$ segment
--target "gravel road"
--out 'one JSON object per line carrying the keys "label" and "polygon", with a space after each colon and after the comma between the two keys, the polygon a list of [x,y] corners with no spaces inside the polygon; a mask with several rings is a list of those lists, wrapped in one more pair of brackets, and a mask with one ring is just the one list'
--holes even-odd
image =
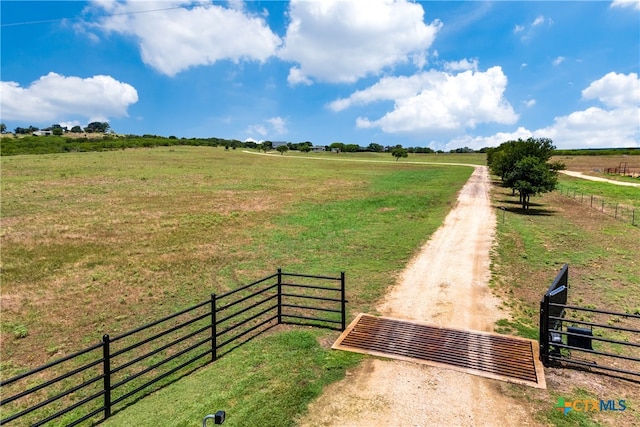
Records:
{"label": "gravel road", "polygon": [[[348,373],[345,379],[326,388],[322,396],[310,405],[308,414],[297,423],[301,426],[538,426],[529,410],[507,395],[509,384],[455,371],[407,362],[369,358]],[[441,226],[405,269],[395,285],[377,307],[380,315],[404,319],[425,321],[443,326],[493,332],[494,321],[508,316],[488,287],[490,252],[493,243],[496,220],[489,198],[490,183],[488,168],[479,165],[459,194],[458,201]]]}

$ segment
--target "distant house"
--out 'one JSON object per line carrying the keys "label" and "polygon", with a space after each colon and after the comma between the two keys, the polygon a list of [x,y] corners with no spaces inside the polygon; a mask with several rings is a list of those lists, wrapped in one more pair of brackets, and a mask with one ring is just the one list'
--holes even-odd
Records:
{"label": "distant house", "polygon": [[285,146],[289,144],[285,141],[272,141],[272,147],[273,149],[277,149],[279,147],[284,145]]}
{"label": "distant house", "polygon": [[314,152],[320,152],[325,151],[325,146],[315,145],[310,149]]}
{"label": "distant house", "polygon": [[37,136],[48,136],[52,135],[52,131],[50,130],[40,130],[38,131],[34,131],[32,134],[32,135]]}

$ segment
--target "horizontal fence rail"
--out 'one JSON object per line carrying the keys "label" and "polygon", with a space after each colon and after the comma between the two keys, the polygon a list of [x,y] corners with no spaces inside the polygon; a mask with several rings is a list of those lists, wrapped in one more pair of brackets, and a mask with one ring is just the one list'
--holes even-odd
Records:
{"label": "horizontal fence rail", "polygon": [[614,175],[626,176],[636,178],[640,177],[640,167],[629,167],[624,163],[619,165],[619,167],[609,168],[605,168],[604,171],[605,174]]}
{"label": "horizontal fence rail", "polygon": [[220,295],[212,294],[210,299],[163,318],[115,336],[103,335],[102,341],[70,355],[0,382],[2,393],[0,401],[0,426],[15,422],[37,426],[47,424],[75,426],[81,424],[95,424],[153,391],[221,357],[241,345],[279,324],[293,324],[344,330],[346,325],[345,274],[335,277],[285,273],[278,269],[277,273]]}
{"label": "horizontal fence rail", "polygon": [[561,194],[579,201],[584,204],[588,204],[592,209],[597,210],[609,216],[629,223],[635,226],[640,225],[640,209],[634,206],[611,202],[601,196],[591,195],[567,186],[558,186],[558,190]]}
{"label": "horizontal fence rail", "polygon": [[625,313],[567,304],[568,276],[568,267],[566,264],[562,269],[541,301],[540,316],[540,358],[545,366],[560,365],[571,365],[592,370],[612,372],[633,380],[640,380],[640,313]]}

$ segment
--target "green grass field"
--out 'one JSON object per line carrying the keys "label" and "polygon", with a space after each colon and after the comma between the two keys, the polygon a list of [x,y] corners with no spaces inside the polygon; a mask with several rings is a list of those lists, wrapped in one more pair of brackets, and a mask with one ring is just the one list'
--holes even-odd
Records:
{"label": "green grass field", "polygon": [[[2,378],[6,378],[26,368],[37,366],[99,341],[103,333],[118,334],[206,299],[211,292],[219,293],[273,273],[278,266],[289,272],[333,275],[345,270],[350,314],[370,310],[420,245],[439,226],[473,168],[429,165],[423,162],[482,163],[483,155],[414,155],[397,162],[389,155],[331,153],[275,156],[204,147],[177,147],[104,152],[2,157]],[[224,374],[231,382],[243,382],[249,370],[260,376],[263,368],[280,381],[238,388],[236,397],[228,399],[212,394],[212,404],[223,400],[240,425],[257,424],[266,416],[260,412],[242,412],[254,386],[268,395],[283,393],[282,410],[274,409],[275,425],[289,425],[323,384],[339,378],[358,356],[338,357],[317,342],[333,341],[329,332],[292,331],[247,345],[247,349],[224,357],[225,363],[237,368]],[[271,344],[276,352],[294,358],[269,356],[269,364],[259,358]],[[309,372],[295,373],[289,363],[309,363]],[[183,419],[201,420],[201,407]],[[341,161],[324,161],[332,155]],[[178,408],[187,403],[177,399]]]}
{"label": "green grass field", "polygon": [[582,194],[591,196],[591,195],[606,199],[608,204],[613,204],[617,203],[640,208],[640,189],[636,187],[613,185],[606,183],[592,181],[561,175],[559,183],[563,188],[563,193],[568,193],[579,198]]}

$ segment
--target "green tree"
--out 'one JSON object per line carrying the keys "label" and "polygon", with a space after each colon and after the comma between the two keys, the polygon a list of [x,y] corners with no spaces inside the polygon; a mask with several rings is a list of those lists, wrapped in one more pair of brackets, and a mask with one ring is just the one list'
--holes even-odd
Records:
{"label": "green tree", "polygon": [[522,209],[529,210],[530,196],[553,191],[556,187],[558,181],[557,176],[557,171],[553,170],[544,160],[534,156],[529,156],[520,159],[506,177],[505,185],[513,189],[518,192]]}
{"label": "green tree", "polygon": [[414,150],[415,153],[434,153],[434,150],[428,147],[415,147]]}
{"label": "green tree", "polygon": [[0,123],[0,133],[5,133],[7,128],[5,123]]}
{"label": "green tree", "polygon": [[28,128],[24,128],[20,127],[15,128],[14,133],[17,134],[32,134],[32,133],[37,131],[40,130],[38,127],[30,126]]}
{"label": "green tree", "polygon": [[450,150],[450,153],[473,153],[474,151],[474,150],[470,148],[465,146],[466,147],[454,149]]}
{"label": "green tree", "polygon": [[64,128],[59,124],[53,124],[51,127],[52,133],[53,135],[60,136],[64,134]]}
{"label": "green tree", "polygon": [[286,145],[279,145],[276,150],[282,155],[289,150],[288,146]]}
{"label": "green tree", "polygon": [[528,156],[537,157],[546,162],[550,159],[555,150],[552,140],[548,138],[529,138],[526,140],[519,139],[505,142],[495,148],[487,149],[487,163],[492,173],[501,177],[503,181],[508,174],[514,169],[516,164],[522,159]]}
{"label": "green tree", "polygon": [[395,147],[391,152],[391,153],[396,159],[397,162],[400,158],[404,158],[408,157],[408,153],[406,149]]}
{"label": "green tree", "polygon": [[273,148],[272,142],[270,141],[263,141],[261,145],[261,148],[265,153]]}
{"label": "green tree", "polygon": [[83,131],[81,127],[77,125],[71,128],[70,132],[75,133],[82,133]]}
{"label": "green tree", "polygon": [[368,147],[367,148],[368,151],[373,152],[382,152],[384,151],[384,147],[380,144],[376,143],[370,143]]}
{"label": "green tree", "polygon": [[340,142],[335,142],[331,144],[330,144],[329,148],[332,150],[336,150],[338,152],[343,152],[345,147],[345,144]]}
{"label": "green tree", "polygon": [[530,196],[552,191],[557,187],[557,171],[565,167],[559,162],[549,162],[555,150],[552,140],[547,138],[529,138],[525,140],[520,139],[513,141],[508,141],[495,148],[487,148],[487,163],[492,173],[499,176],[505,186],[519,193],[520,199],[523,209],[528,209]]}
{"label": "green tree", "polygon": [[307,141],[308,142],[305,142],[298,144],[298,149],[302,152],[307,153],[311,151],[312,149],[312,143]]}
{"label": "green tree", "polygon": [[108,122],[90,122],[84,129],[85,132],[90,133],[106,133],[108,130],[110,126]]}

